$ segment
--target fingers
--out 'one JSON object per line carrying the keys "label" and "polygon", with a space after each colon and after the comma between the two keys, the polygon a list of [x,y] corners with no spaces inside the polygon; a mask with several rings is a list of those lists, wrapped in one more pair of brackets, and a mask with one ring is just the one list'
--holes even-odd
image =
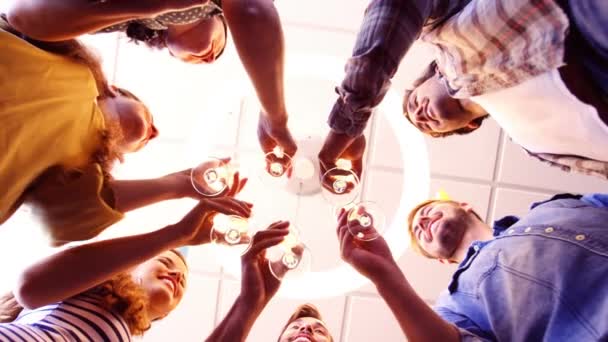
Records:
{"label": "fingers", "polygon": [[254,235],[252,244],[250,250],[245,254],[251,257],[251,256],[255,256],[264,250],[268,248],[276,245],[282,242],[284,238],[289,232],[288,228],[290,223],[286,221],[279,221],[272,224],[265,230],[259,231]]}
{"label": "fingers", "polygon": [[337,228],[337,232],[339,232],[340,228],[347,225],[348,215],[348,211],[343,208],[341,208],[338,214],[338,221]]}
{"label": "fingers", "polygon": [[251,211],[253,204],[228,197],[224,197],[220,198],[216,198],[204,200],[206,201],[209,208],[215,211],[222,213],[226,215],[234,215],[249,218],[251,215]]}

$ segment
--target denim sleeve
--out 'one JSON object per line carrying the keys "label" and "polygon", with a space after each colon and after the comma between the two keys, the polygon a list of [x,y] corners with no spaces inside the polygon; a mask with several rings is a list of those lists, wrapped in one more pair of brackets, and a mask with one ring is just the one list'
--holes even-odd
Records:
{"label": "denim sleeve", "polygon": [[601,208],[607,208],[608,206],[608,194],[596,193],[592,194],[589,194],[585,195],[580,199],[583,201],[596,207]]}
{"label": "denim sleeve", "polygon": [[460,340],[464,342],[471,342],[492,341],[493,339],[470,319],[462,314],[453,311],[445,307],[434,307],[435,312],[446,321],[454,325],[458,329],[460,336]]}

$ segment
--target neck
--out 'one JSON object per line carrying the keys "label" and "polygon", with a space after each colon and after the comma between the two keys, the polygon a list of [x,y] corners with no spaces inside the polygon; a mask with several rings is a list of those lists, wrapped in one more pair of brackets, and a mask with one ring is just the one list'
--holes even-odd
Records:
{"label": "neck", "polygon": [[469,228],[466,230],[459,246],[455,251],[450,260],[453,262],[459,263],[463,261],[471,244],[475,241],[488,241],[493,239],[493,235],[491,227],[482,221],[475,218],[468,224]]}

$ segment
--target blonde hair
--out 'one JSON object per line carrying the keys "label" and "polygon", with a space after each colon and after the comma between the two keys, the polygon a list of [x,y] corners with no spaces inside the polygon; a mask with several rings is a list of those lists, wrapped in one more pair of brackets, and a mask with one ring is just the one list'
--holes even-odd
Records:
{"label": "blonde hair", "polygon": [[[436,258],[423,249],[419,244],[417,239],[414,233],[414,227],[413,222],[417,212],[427,205],[437,203],[449,203],[454,205],[458,205],[458,202],[451,200],[430,199],[420,203],[413,208],[410,212],[408,216],[408,221],[407,223],[410,240],[410,246],[414,251],[423,256],[432,259],[436,259]],[[483,222],[483,220],[478,213],[473,210],[472,213],[476,218]]]}
{"label": "blonde hair", "polygon": [[[314,305],[310,304],[303,304],[297,308],[288,320],[281,331],[279,335],[279,340],[289,325],[296,320],[300,318],[307,317],[314,318],[323,321],[322,317],[318,309]],[[333,337],[330,333],[329,340],[330,342],[334,341]]]}

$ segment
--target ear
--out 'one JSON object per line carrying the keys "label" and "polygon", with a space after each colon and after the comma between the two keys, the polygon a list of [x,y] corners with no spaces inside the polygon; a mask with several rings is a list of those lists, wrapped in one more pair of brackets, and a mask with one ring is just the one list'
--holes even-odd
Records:
{"label": "ear", "polygon": [[474,120],[471,120],[466,126],[467,129],[472,130],[478,129],[480,127],[480,123]]}
{"label": "ear", "polygon": [[469,212],[473,211],[473,207],[468,203],[464,202],[459,202],[459,206],[466,211]]}

